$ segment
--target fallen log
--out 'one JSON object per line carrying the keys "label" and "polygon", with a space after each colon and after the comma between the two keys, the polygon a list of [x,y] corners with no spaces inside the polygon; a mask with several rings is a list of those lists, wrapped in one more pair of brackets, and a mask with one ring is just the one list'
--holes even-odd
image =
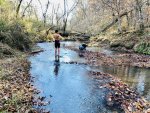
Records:
{"label": "fallen log", "polygon": [[40,52],[41,52],[45,51],[41,49],[42,50],[36,50],[29,53],[31,54],[36,54]]}

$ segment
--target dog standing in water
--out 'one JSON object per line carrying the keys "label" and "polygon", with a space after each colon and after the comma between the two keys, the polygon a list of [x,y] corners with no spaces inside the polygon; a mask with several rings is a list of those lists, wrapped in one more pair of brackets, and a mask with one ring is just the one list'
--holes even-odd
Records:
{"label": "dog standing in water", "polygon": [[80,55],[82,58],[83,55],[82,54],[86,49],[87,45],[85,44],[83,44],[79,46],[79,51],[80,49],[79,53],[79,57]]}

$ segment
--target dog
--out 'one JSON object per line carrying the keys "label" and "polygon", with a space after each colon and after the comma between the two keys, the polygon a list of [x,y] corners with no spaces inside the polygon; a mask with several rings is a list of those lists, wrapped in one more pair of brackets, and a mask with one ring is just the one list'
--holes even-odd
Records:
{"label": "dog", "polygon": [[80,55],[78,56],[83,57],[85,56],[81,53],[85,53],[84,52],[86,49],[87,45],[85,44],[83,44],[79,46],[79,51],[80,49],[79,54]]}
{"label": "dog", "polygon": [[83,44],[79,46],[79,50],[82,51],[86,50],[87,45],[85,44]]}

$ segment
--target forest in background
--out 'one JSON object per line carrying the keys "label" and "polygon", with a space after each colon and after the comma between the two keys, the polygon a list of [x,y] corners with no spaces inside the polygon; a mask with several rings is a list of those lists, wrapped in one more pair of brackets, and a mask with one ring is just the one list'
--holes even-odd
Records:
{"label": "forest in background", "polygon": [[[63,8],[58,4],[54,4],[49,0],[47,1],[44,7],[41,0],[35,0],[37,1],[31,0],[26,1],[24,0],[0,0],[0,37],[1,47],[5,48],[9,51],[2,52],[0,53],[14,54],[10,48],[15,48],[22,51],[27,51],[30,47],[32,43],[41,41],[45,40],[49,41],[52,40],[51,30],[58,29],[63,33],[72,33],[70,32],[77,33],[86,34],[91,37],[89,46],[100,46],[103,42],[111,46],[109,47],[122,47],[126,49],[132,49],[136,52],[147,54],[150,54],[149,34],[150,30],[149,31],[150,21],[150,1],[148,0],[73,0],[71,6],[67,0],[64,0],[63,4]],[[38,3],[41,9],[41,14],[39,14],[39,9],[35,6],[34,2]],[[43,15],[41,17],[38,15]],[[4,51],[5,49],[0,50]]]}
{"label": "forest in background", "polygon": [[84,32],[92,34],[97,34],[101,32],[106,32],[106,31],[110,33],[118,32],[121,33],[128,31],[142,31],[149,27],[150,25],[150,1],[148,0],[81,0],[79,3],[70,23],[72,29],[77,31]]}
{"label": "forest in background", "polygon": [[[150,1],[148,0],[73,0],[73,2],[72,6],[68,7],[68,1],[64,0],[64,8],[60,7],[60,4],[52,4],[50,0],[47,0],[47,5],[46,3],[44,7],[42,4],[42,1],[38,0],[37,1],[31,0],[24,4],[27,1],[21,0],[2,0],[0,1],[1,11],[1,25],[3,21],[4,20],[10,22],[17,19],[17,21],[21,21],[23,24],[27,24],[28,27],[32,26],[39,30],[38,28],[42,26],[52,29],[55,27],[62,30],[66,31],[66,29],[69,31],[75,31],[94,35],[99,34],[99,33],[108,31],[110,33],[118,32],[121,33],[128,31],[143,31],[149,28],[150,24],[149,20],[150,16]],[[37,8],[33,3],[35,2],[39,3],[40,9],[42,14],[38,14],[39,12]],[[29,30],[27,31],[31,31],[31,29]],[[42,17],[39,16],[42,15]],[[30,24],[32,23],[33,25]]]}

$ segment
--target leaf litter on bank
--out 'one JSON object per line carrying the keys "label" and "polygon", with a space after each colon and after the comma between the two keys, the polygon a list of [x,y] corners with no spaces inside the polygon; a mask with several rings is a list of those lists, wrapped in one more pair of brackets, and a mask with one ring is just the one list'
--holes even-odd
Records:
{"label": "leaf litter on bank", "polygon": [[37,91],[29,81],[30,81],[31,77],[29,73],[29,71],[30,63],[24,58],[9,58],[11,59],[4,60],[0,60],[0,112],[9,112],[34,113],[44,112],[44,110],[35,110],[31,107],[34,105],[38,103],[38,105],[42,106],[48,104],[50,103],[48,102],[43,102],[44,98],[38,99],[35,98],[34,95],[39,93],[39,91]]}

